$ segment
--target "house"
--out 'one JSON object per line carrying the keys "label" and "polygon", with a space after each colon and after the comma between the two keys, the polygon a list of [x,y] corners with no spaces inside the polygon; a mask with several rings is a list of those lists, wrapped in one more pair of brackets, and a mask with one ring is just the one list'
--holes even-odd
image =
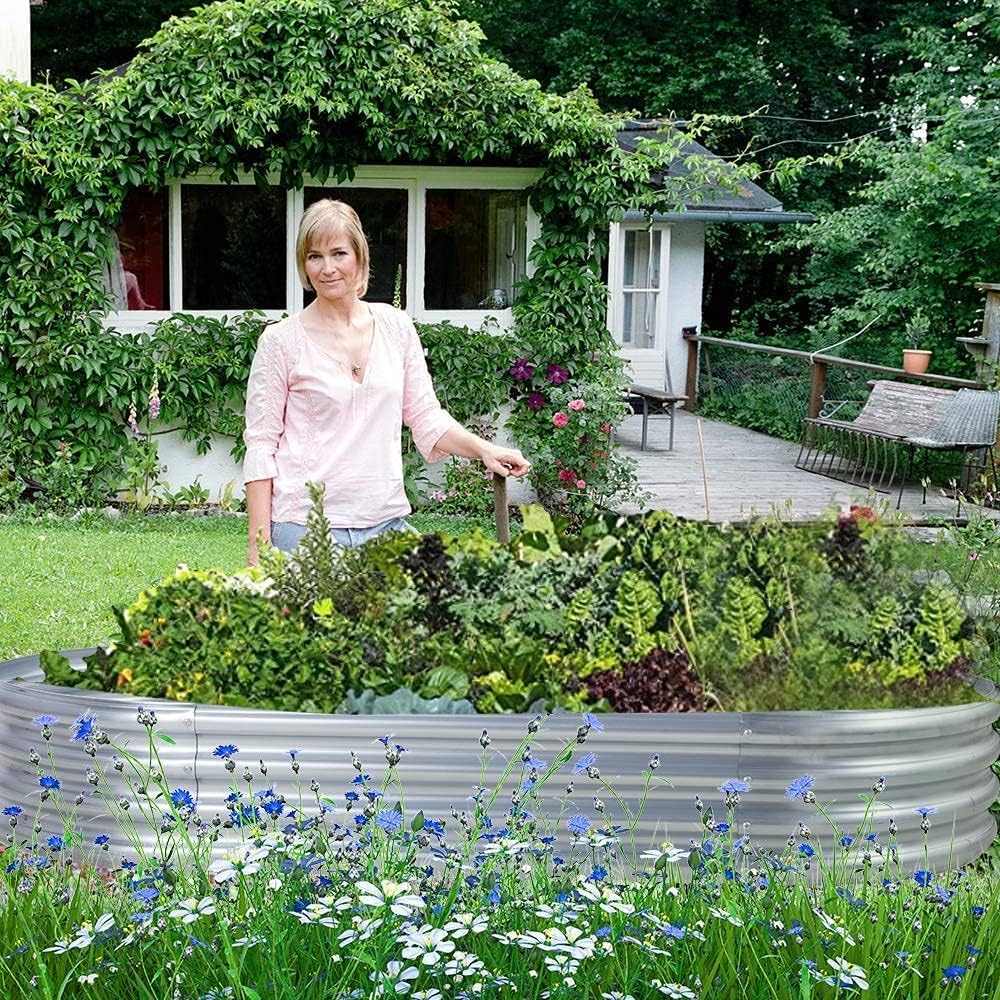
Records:
{"label": "house", "polygon": [[[400,302],[417,322],[449,322],[477,329],[489,319],[502,329],[512,326],[520,282],[533,274],[532,250],[541,235],[542,224],[529,195],[545,173],[547,151],[534,140],[506,141],[506,154],[414,162],[361,162],[345,171],[341,162],[328,164],[345,179],[334,180],[306,171],[284,186],[280,172],[259,170],[254,173],[198,167],[151,187],[134,186],[126,194],[116,235],[118,252],[104,277],[114,303],[104,325],[122,332],[143,330],[174,312],[220,316],[254,308],[274,319],[302,308],[307,299],[296,274],[294,248],[297,225],[306,206],[322,197],[339,197],[353,204],[364,222],[371,246],[372,274],[369,299]],[[608,295],[607,321],[637,382],[670,386],[683,385],[682,328],[700,326],[705,225],[716,222],[802,222],[810,217],[783,212],[781,204],[748,182],[734,192],[716,185],[694,193],[682,210],[651,217],[635,209],[611,226],[606,272]],[[174,489],[196,478],[214,494],[239,473],[223,440],[201,457],[175,433],[159,436],[160,459],[167,465],[166,479]],[[629,122],[618,133],[619,148],[631,153],[642,138],[662,141],[669,132],[658,122]],[[512,129],[535,98],[528,83],[521,80],[503,110]],[[191,70],[183,51],[168,84],[181,94],[193,85],[179,79]],[[683,177],[687,169],[682,159],[653,180],[654,185]],[[689,142],[684,154],[712,158],[705,148]],[[18,67],[22,67],[28,35],[22,29]],[[7,15],[15,34],[23,20]],[[182,126],[193,134],[198,129],[186,120]]]}

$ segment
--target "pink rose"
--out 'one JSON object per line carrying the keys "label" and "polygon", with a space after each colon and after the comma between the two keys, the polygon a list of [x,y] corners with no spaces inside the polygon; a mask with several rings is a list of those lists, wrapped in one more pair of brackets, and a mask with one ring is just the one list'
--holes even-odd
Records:
{"label": "pink rose", "polygon": [[553,415],[552,421],[555,426],[561,428],[566,426],[569,421],[568,415],[560,410]]}
{"label": "pink rose", "polygon": [[606,434],[610,434],[612,429],[610,423],[603,423],[600,428],[602,432]]}
{"label": "pink rose", "polygon": [[577,480],[575,484],[578,489],[585,489],[587,484],[584,480],[580,479],[581,480]]}
{"label": "pink rose", "polygon": [[560,480],[564,482],[573,482],[576,478],[575,474],[571,469],[565,468],[560,469],[558,476]]}
{"label": "pink rose", "polygon": [[583,410],[585,406],[585,402],[582,398],[578,398],[569,401],[568,406],[571,410],[578,412]]}

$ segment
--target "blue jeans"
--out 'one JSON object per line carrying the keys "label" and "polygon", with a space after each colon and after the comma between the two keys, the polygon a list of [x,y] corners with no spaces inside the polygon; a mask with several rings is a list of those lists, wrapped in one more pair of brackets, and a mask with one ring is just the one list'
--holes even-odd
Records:
{"label": "blue jeans", "polygon": [[[402,517],[392,518],[374,526],[363,528],[331,528],[331,536],[336,544],[350,548],[357,547],[387,531],[406,531],[416,533],[415,529]],[[289,552],[295,549],[305,534],[306,526],[291,522],[271,522],[271,544],[282,551]]]}

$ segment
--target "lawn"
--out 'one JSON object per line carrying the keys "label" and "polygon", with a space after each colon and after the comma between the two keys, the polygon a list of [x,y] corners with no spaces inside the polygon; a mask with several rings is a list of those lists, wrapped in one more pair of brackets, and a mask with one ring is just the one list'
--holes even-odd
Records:
{"label": "lawn", "polygon": [[[15,516],[0,521],[0,660],[33,653],[45,648],[63,649],[89,647],[111,637],[117,631],[110,607],[130,604],[142,590],[184,563],[193,568],[215,567],[230,571],[246,564],[246,521],[243,517],[229,516],[124,514],[117,518],[94,514],[78,517],[31,518]],[[410,519],[420,531],[464,531],[478,523],[472,520],[416,515]],[[479,522],[486,531],[493,532],[490,522]]]}

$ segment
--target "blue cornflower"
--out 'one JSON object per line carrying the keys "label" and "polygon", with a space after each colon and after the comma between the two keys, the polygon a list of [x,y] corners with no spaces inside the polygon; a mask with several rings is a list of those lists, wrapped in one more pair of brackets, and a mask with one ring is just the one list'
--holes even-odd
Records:
{"label": "blue cornflower", "polygon": [[674,925],[668,922],[660,926],[659,929],[664,936],[679,940],[685,939],[687,933],[685,927],[678,925]]}
{"label": "blue cornflower", "polygon": [[294,749],[288,749],[287,754],[293,761],[297,759],[297,755],[302,751],[296,748]]}
{"label": "blue cornflower", "polygon": [[804,774],[791,782],[787,787],[785,793],[785,797],[792,799],[802,799],[808,791],[812,789],[815,783],[814,777],[808,774]]}
{"label": "blue cornflower", "polygon": [[40,727],[50,727],[58,723],[58,718],[51,714],[43,714],[36,717],[32,720],[33,725]]}
{"label": "blue cornflower", "polygon": [[284,812],[285,804],[279,799],[270,799],[262,804],[262,809],[272,818],[276,818]]}
{"label": "blue cornflower", "polygon": [[587,833],[591,826],[590,820],[585,816],[580,813],[569,818],[566,825],[569,831],[573,833],[581,836]]}
{"label": "blue cornflower", "polygon": [[915,809],[914,812],[924,818],[937,813],[937,808],[933,806],[920,806]]}
{"label": "blue cornflower", "polygon": [[918,869],[914,871],[913,878],[914,881],[921,886],[925,887],[931,884],[934,878],[934,873],[927,870]]}
{"label": "blue cornflower", "polygon": [[104,834],[100,834],[94,838],[94,844],[98,846],[102,846],[110,842],[110,837]]}
{"label": "blue cornflower", "polygon": [[230,744],[217,746],[213,751],[213,756],[224,759],[229,759],[234,756],[239,752],[237,746]]}
{"label": "blue cornflower", "polygon": [[714,827],[714,832],[718,834],[724,834],[729,832],[731,828],[729,822],[717,822]]}
{"label": "blue cornflower", "polygon": [[499,883],[495,883],[487,897],[487,901],[492,905],[499,905],[501,898]]}
{"label": "blue cornflower", "polygon": [[40,787],[47,790],[57,790],[61,788],[61,784],[59,780],[53,776],[43,775],[39,777],[38,783]]}
{"label": "blue cornflower", "polygon": [[376,824],[388,833],[394,833],[400,829],[403,821],[403,817],[400,811],[393,809],[384,809],[377,814],[376,819]]}
{"label": "blue cornflower", "polygon": [[596,731],[605,731],[605,726],[594,713],[583,713],[583,723]]}
{"label": "blue cornflower", "polygon": [[727,795],[734,794],[742,794],[750,791],[750,785],[746,782],[736,778],[728,780],[719,787],[719,791]]}
{"label": "blue cornflower", "polygon": [[844,835],[840,840],[841,846],[845,848],[849,848],[853,845],[854,839],[853,837]]}
{"label": "blue cornflower", "polygon": [[371,774],[358,774],[351,779],[351,783],[357,785],[363,785],[367,783],[371,778]]}
{"label": "blue cornflower", "polygon": [[934,894],[939,901],[945,904],[949,904],[954,895],[954,892],[941,885],[934,886]]}
{"label": "blue cornflower", "polygon": [[982,950],[970,944],[966,948],[968,954],[973,957],[977,956],[982,954]]}
{"label": "blue cornflower", "polygon": [[587,769],[596,763],[597,757],[595,753],[588,753],[583,756],[577,761],[572,770],[574,774],[580,774],[585,773]]}
{"label": "blue cornflower", "polygon": [[8,816],[17,816],[23,813],[22,807],[15,805],[11,805],[3,808],[3,815]]}
{"label": "blue cornflower", "polygon": [[598,882],[608,878],[608,872],[606,868],[602,866],[594,866],[590,874],[587,876],[587,880]]}
{"label": "blue cornflower", "polygon": [[972,907],[971,912],[974,918],[982,918],[986,913],[985,907],[978,905]]}
{"label": "blue cornflower", "polygon": [[365,795],[369,800],[370,802],[374,802],[378,799],[384,796],[384,794],[381,790],[371,789],[365,789]]}
{"label": "blue cornflower", "polygon": [[184,808],[192,810],[196,809],[196,803],[194,798],[188,790],[181,788],[177,788],[170,793],[171,800],[174,806],[179,809]]}
{"label": "blue cornflower", "polygon": [[65,845],[62,836],[54,835],[47,838],[46,843],[50,849],[56,852],[63,850]]}
{"label": "blue cornflower", "polygon": [[135,861],[123,858],[120,866],[123,870],[128,871],[133,870],[137,868],[137,864]]}
{"label": "blue cornflower", "polygon": [[800,843],[798,846],[798,851],[800,855],[806,858],[811,858],[815,857],[815,851],[809,843]]}
{"label": "blue cornflower", "polygon": [[943,980],[947,982],[960,982],[967,972],[966,966],[960,965],[953,965],[946,967],[943,971]]}
{"label": "blue cornflower", "polygon": [[874,843],[877,839],[878,833],[873,831],[865,836],[865,840],[870,843]]}
{"label": "blue cornflower", "polygon": [[142,903],[149,904],[153,902],[158,898],[160,894],[159,890],[154,887],[147,887],[135,891],[132,895],[135,900]]}
{"label": "blue cornflower", "polygon": [[612,934],[612,928],[609,926],[602,926],[595,931],[595,935],[598,939],[602,939],[607,937]]}
{"label": "blue cornflower", "polygon": [[90,738],[97,726],[97,718],[89,711],[77,717],[75,724],[76,728],[72,738],[73,741],[80,742]]}
{"label": "blue cornflower", "polygon": [[378,738],[374,741],[380,743],[384,746],[387,750],[389,742],[392,738],[394,734],[387,734],[383,736]]}
{"label": "blue cornflower", "polygon": [[528,759],[523,761],[523,767],[528,769],[543,770],[546,766],[546,761],[533,757],[529,757]]}
{"label": "blue cornflower", "polygon": [[235,826],[240,827],[260,822],[260,814],[259,810],[256,806],[249,804],[243,804],[237,809],[231,809],[229,815],[231,820]]}
{"label": "blue cornflower", "polygon": [[444,833],[444,824],[441,820],[427,819],[425,817],[423,829],[436,837],[441,837]]}
{"label": "blue cornflower", "polygon": [[344,793],[345,800],[349,802],[357,802],[360,797],[358,793],[352,790],[349,790]]}

